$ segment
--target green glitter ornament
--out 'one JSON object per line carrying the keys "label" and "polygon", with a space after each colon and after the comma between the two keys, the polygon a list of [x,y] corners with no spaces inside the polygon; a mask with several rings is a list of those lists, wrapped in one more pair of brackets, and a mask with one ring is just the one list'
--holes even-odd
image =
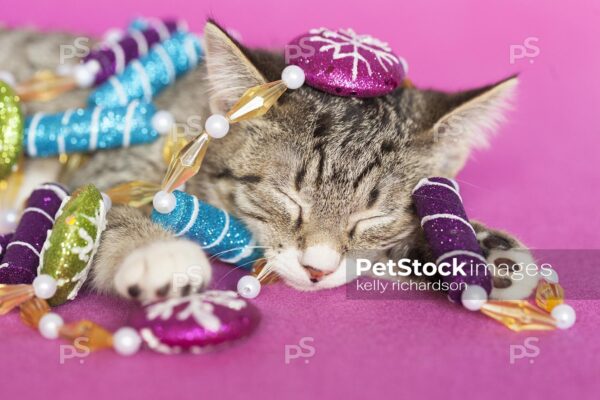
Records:
{"label": "green glitter ornament", "polygon": [[20,100],[11,87],[4,82],[0,80],[0,180],[7,178],[11,173],[22,151],[23,137],[23,118],[20,106]]}
{"label": "green glitter ornament", "polygon": [[91,184],[80,188],[69,198],[65,199],[56,219],[54,226],[45,243],[40,256],[41,261],[38,270],[38,274],[48,274],[58,281],[56,294],[47,301],[52,306],[57,306],[75,298],[86,279],[94,256],[98,246],[101,234],[105,227],[105,217],[106,211],[102,196],[96,187]]}

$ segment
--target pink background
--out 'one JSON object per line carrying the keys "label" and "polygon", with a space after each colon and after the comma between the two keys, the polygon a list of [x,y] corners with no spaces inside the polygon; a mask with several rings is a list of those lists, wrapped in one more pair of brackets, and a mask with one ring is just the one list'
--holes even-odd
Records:
{"label": "pink background", "polygon": [[[113,26],[124,26],[133,16],[176,16],[187,19],[192,29],[199,31],[208,15],[239,31],[247,45],[281,46],[295,35],[315,26],[348,27],[387,40],[410,64],[409,75],[417,85],[451,90],[486,84],[520,71],[521,84],[516,107],[487,152],[477,152],[459,178],[470,216],[518,235],[534,249],[597,249],[600,245],[598,206],[600,129],[598,122],[600,94],[598,38],[600,34],[600,2],[594,1],[561,2],[509,0],[414,1],[410,2],[371,0],[364,2],[312,0],[193,1],[189,0],[152,1],[2,0],[1,20],[14,27],[27,25],[97,34]],[[355,398],[362,393],[371,398],[385,397],[414,398],[419,394],[451,398],[507,398],[522,395],[550,398],[598,398],[599,346],[597,333],[599,300],[572,300],[578,314],[578,324],[568,332],[516,334],[479,315],[467,313],[431,294],[426,301],[348,301],[343,289],[306,295],[278,285],[266,288],[256,302],[264,314],[263,324],[256,336],[243,345],[221,353],[199,357],[164,358],[147,352],[128,360],[104,353],[59,365],[57,343],[46,342],[19,324],[17,314],[2,319],[0,332],[2,397],[10,398],[11,390],[33,390],[39,395],[57,393],[72,399],[89,391],[101,397],[127,392],[130,397],[214,398],[220,393],[246,399],[304,395]],[[89,296],[60,310],[69,319],[85,316],[114,328],[124,323],[129,307],[113,299]],[[562,265],[558,273],[571,278],[566,294],[576,293],[579,288],[599,281],[591,278],[597,259],[588,259],[586,265]],[[307,365],[301,359],[286,366],[283,356],[284,344],[296,344],[302,336],[315,337],[316,354]],[[524,359],[509,365],[508,354],[510,344],[521,344],[527,336],[539,337],[540,355],[533,364]],[[527,37],[538,37],[539,56],[509,62],[510,45],[520,45]]]}

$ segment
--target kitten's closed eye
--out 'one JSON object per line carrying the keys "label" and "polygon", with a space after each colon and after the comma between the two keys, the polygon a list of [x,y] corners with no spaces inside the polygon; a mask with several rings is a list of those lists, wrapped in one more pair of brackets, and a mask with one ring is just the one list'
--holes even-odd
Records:
{"label": "kitten's closed eye", "polygon": [[394,222],[395,218],[389,215],[381,213],[370,216],[363,216],[356,218],[357,217],[349,219],[352,221],[349,225],[348,235],[350,239],[359,236],[368,230],[373,229],[379,226],[382,227]]}
{"label": "kitten's closed eye", "polygon": [[236,208],[236,212],[244,216],[266,223],[273,220],[276,215],[289,220],[296,230],[300,228],[303,222],[304,216],[304,209],[301,201],[298,197],[279,188],[273,188],[266,192],[246,189],[244,190],[238,190],[237,194],[234,198],[234,203]]}

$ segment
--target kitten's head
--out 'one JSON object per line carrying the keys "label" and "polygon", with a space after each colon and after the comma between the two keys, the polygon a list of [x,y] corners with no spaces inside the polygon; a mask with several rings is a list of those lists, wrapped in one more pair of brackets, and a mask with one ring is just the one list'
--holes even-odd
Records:
{"label": "kitten's head", "polygon": [[[284,94],[276,106],[263,117],[234,125],[227,137],[212,145],[202,172],[211,183],[207,199],[243,218],[256,235],[260,244],[268,247],[265,252],[270,266],[290,285],[303,290],[313,290],[337,286],[346,282],[345,256],[352,250],[390,249],[393,245],[409,248],[418,224],[411,205],[411,190],[420,178],[434,175],[452,177],[462,168],[472,148],[486,144],[486,134],[500,119],[502,109],[511,96],[517,82],[514,77],[499,83],[473,90],[452,94],[413,88],[399,88],[387,96],[368,99],[346,98],[329,95],[306,86]],[[283,55],[243,48],[212,22],[205,27],[206,62],[211,90],[211,112],[225,113],[248,88],[278,79],[285,65]]]}

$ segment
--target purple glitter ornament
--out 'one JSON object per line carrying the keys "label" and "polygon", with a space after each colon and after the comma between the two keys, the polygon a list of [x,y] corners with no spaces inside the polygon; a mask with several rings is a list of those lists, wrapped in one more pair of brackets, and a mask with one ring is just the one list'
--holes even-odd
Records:
{"label": "purple glitter ornament", "polygon": [[256,308],[232,291],[211,290],[201,293],[179,298],[173,298],[146,305],[137,313],[133,315],[130,322],[132,327],[138,330],[146,345],[157,352],[168,354],[191,353],[197,354],[205,352],[250,335],[258,325],[260,318],[260,314]]}
{"label": "purple glitter ornament", "polygon": [[84,59],[84,64],[94,60],[98,62],[100,67],[95,76],[94,84],[98,85],[104,82],[113,75],[122,72],[127,64],[133,60],[145,55],[153,45],[169,38],[171,34],[180,29],[177,21],[164,20],[164,21],[158,20],[156,23],[150,24],[144,30],[132,30],[125,36],[115,43],[108,42],[101,44],[99,48],[90,52]]}
{"label": "purple glitter ornament", "polygon": [[452,264],[454,260],[458,264],[465,263],[464,271],[466,275],[461,274],[444,276],[442,280],[458,288],[449,291],[449,297],[452,301],[460,302],[461,293],[460,289],[464,287],[463,283],[469,285],[479,285],[489,294],[492,288],[492,278],[487,268],[487,262],[478,243],[474,229],[469,222],[460,197],[458,185],[455,181],[444,178],[433,177],[421,180],[413,191],[412,197],[428,243],[436,260],[436,265],[445,262]]}
{"label": "purple glitter ornament", "polygon": [[12,238],[14,234],[15,233],[6,233],[4,234],[0,234],[0,262],[1,262],[5,252],[8,244]]}
{"label": "purple glitter ornament", "polygon": [[286,62],[300,67],[304,70],[307,84],[315,88],[335,95],[357,97],[374,97],[384,95],[392,91],[401,84],[407,70],[407,64],[403,59],[395,55],[386,43],[367,35],[359,35],[350,29],[333,31],[323,28],[311,30],[290,42],[286,48]]}
{"label": "purple glitter ornament", "polygon": [[20,221],[12,238],[8,244],[0,268],[0,284],[27,284],[32,283],[37,274],[40,251],[47,238],[48,231],[52,229],[55,217],[64,199],[68,194],[65,189],[58,185],[49,183],[41,185],[31,193]]}

